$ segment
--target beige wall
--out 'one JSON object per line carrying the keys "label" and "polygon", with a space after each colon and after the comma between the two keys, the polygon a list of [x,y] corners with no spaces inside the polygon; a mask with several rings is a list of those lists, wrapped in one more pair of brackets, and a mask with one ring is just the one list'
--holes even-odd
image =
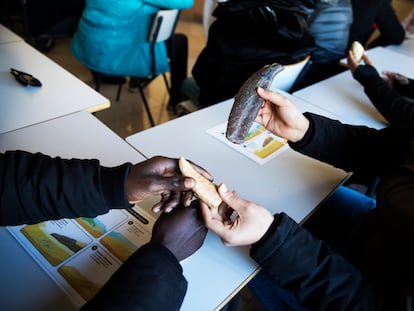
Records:
{"label": "beige wall", "polygon": [[412,0],[393,0],[392,3],[395,10],[400,20],[407,16],[414,7],[414,1]]}

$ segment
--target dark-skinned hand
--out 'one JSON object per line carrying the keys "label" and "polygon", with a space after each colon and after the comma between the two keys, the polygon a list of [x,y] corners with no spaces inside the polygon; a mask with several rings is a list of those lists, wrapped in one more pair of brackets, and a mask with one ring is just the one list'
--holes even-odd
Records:
{"label": "dark-skinned hand", "polygon": [[207,229],[204,225],[201,217],[199,201],[194,199],[188,207],[181,205],[178,206],[169,213],[162,213],[159,217],[154,225],[151,240],[152,243],[157,243],[162,245],[169,249],[174,255],[180,261],[188,257],[201,247],[205,238],[207,233]]}
{"label": "dark-skinned hand", "polygon": [[[161,200],[153,206],[153,211],[156,212],[162,211],[169,212],[181,203],[187,207],[190,203],[194,193],[190,190],[195,186],[195,180],[189,177],[185,177],[181,174],[178,163],[178,159],[170,158],[160,156],[156,156],[132,166],[128,175],[126,182],[126,196],[129,203],[134,204],[142,201],[146,199],[157,195],[161,195]],[[213,179],[211,175],[205,170],[191,162],[195,169],[209,180]]]}

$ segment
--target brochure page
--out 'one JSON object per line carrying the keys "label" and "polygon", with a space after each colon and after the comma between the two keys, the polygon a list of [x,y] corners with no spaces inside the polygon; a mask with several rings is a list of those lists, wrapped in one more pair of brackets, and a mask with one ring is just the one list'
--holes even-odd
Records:
{"label": "brochure page", "polygon": [[95,295],[110,277],[131,254],[150,240],[152,229],[155,219],[136,204],[131,210],[112,210],[108,213],[94,218],[63,219],[52,221],[48,221],[32,225],[11,226],[7,228],[12,234],[30,254],[34,259],[71,298],[74,302],[79,307]]}

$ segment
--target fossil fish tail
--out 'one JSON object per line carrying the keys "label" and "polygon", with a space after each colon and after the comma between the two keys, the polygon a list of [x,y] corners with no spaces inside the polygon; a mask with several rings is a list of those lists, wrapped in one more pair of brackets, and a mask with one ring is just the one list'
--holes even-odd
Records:
{"label": "fossil fish tail", "polygon": [[256,90],[259,86],[265,89],[268,89],[276,75],[284,69],[283,65],[274,62],[273,64],[267,65],[257,71],[247,80],[244,83],[241,87],[236,96],[228,119],[226,134],[226,138],[230,141],[237,144],[242,143],[247,135],[249,130],[253,123],[262,104],[263,100],[257,95]]}

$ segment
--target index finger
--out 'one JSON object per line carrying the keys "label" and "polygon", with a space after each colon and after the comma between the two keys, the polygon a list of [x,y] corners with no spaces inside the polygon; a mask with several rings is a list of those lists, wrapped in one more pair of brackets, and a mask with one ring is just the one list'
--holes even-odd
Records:
{"label": "index finger", "polygon": [[369,58],[367,53],[365,51],[362,56],[362,58],[363,62],[367,65],[373,66],[373,64]]}
{"label": "index finger", "polygon": [[214,179],[213,177],[207,170],[196,164],[192,161],[188,159],[185,159],[191,164],[194,169],[204,177],[208,179],[209,181],[213,181]]}

